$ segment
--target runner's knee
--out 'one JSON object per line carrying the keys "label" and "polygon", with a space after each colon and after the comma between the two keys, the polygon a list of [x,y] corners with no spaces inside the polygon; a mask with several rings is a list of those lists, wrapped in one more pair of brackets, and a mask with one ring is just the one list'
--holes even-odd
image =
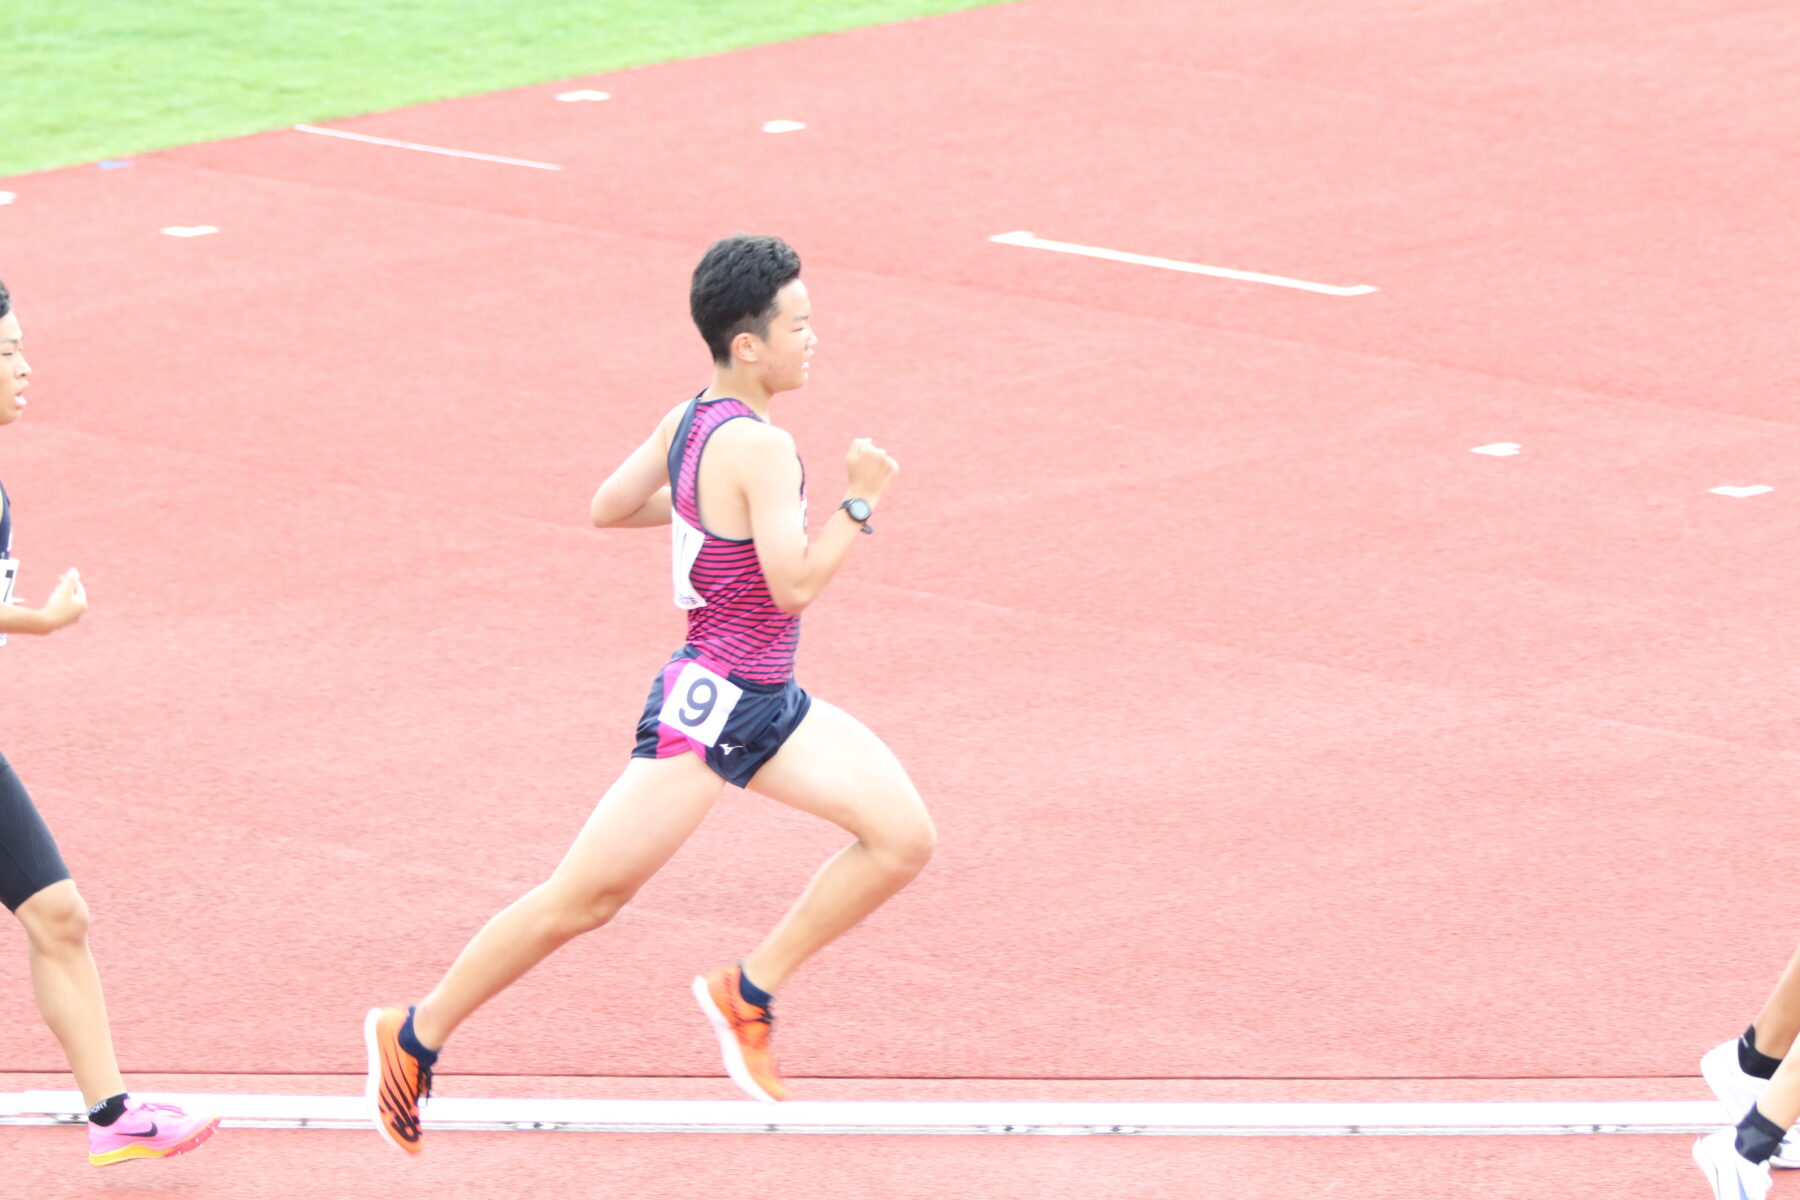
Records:
{"label": "runner's knee", "polygon": [[865,843],[891,865],[895,872],[909,877],[918,874],[929,862],[936,844],[936,831],[929,818],[921,815],[918,819],[886,830],[876,839],[865,839]]}
{"label": "runner's knee", "polygon": [[64,882],[46,888],[20,906],[17,914],[35,948],[41,951],[52,951],[77,948],[85,944],[90,924],[89,911],[84,899],[72,883]]}
{"label": "runner's knee", "polygon": [[585,933],[609,923],[633,896],[634,890],[617,889],[597,892],[572,893],[562,897],[555,910],[560,933],[570,937]]}

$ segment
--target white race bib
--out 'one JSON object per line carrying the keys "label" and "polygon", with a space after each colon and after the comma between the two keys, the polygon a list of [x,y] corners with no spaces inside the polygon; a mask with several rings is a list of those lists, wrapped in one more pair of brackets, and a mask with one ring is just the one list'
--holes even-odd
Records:
{"label": "white race bib", "polygon": [[[19,564],[18,560],[9,558],[0,558],[0,604],[11,604]],[[0,631],[0,646],[6,643],[6,635]]]}
{"label": "white race bib", "polygon": [[674,601],[677,607],[688,610],[706,606],[706,602],[691,585],[690,572],[704,546],[705,538],[704,532],[689,524],[673,509],[670,515],[673,545],[673,567]]}
{"label": "white race bib", "polygon": [[715,745],[731,713],[743,694],[743,689],[690,659],[682,669],[668,690],[659,717],[660,722],[709,747]]}

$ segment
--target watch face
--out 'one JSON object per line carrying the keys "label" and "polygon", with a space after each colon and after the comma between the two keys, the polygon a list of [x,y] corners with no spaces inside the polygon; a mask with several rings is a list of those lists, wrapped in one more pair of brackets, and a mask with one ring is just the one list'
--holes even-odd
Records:
{"label": "watch face", "polygon": [[844,506],[853,519],[860,522],[867,521],[872,511],[867,501],[860,499],[853,499],[846,502]]}

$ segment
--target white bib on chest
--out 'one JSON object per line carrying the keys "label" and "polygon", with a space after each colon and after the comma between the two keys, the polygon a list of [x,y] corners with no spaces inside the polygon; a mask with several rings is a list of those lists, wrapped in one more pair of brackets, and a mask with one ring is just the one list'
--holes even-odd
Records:
{"label": "white bib on chest", "polygon": [[[18,560],[10,558],[0,558],[0,604],[11,604],[19,564]],[[0,645],[4,645],[6,641],[6,634],[0,631]]]}
{"label": "white bib on chest", "polygon": [[706,606],[706,602],[693,587],[690,576],[691,571],[705,543],[705,533],[686,522],[679,513],[672,510],[670,516],[672,535],[674,604],[681,609],[690,610]]}

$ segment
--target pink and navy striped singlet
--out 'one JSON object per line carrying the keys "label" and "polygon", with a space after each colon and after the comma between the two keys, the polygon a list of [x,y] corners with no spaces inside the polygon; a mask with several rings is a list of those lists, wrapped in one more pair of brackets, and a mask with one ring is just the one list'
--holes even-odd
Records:
{"label": "pink and navy striped singlet", "polygon": [[[752,540],[722,538],[705,529],[699,513],[698,492],[700,458],[712,433],[728,421],[741,418],[761,420],[747,404],[729,397],[704,402],[696,398],[689,406],[671,442],[668,461],[671,485],[675,604],[688,611],[687,643],[708,668],[757,684],[780,684],[792,679],[800,628],[800,616],[784,614],[772,601]],[[805,490],[803,473],[797,516],[805,526]]]}

